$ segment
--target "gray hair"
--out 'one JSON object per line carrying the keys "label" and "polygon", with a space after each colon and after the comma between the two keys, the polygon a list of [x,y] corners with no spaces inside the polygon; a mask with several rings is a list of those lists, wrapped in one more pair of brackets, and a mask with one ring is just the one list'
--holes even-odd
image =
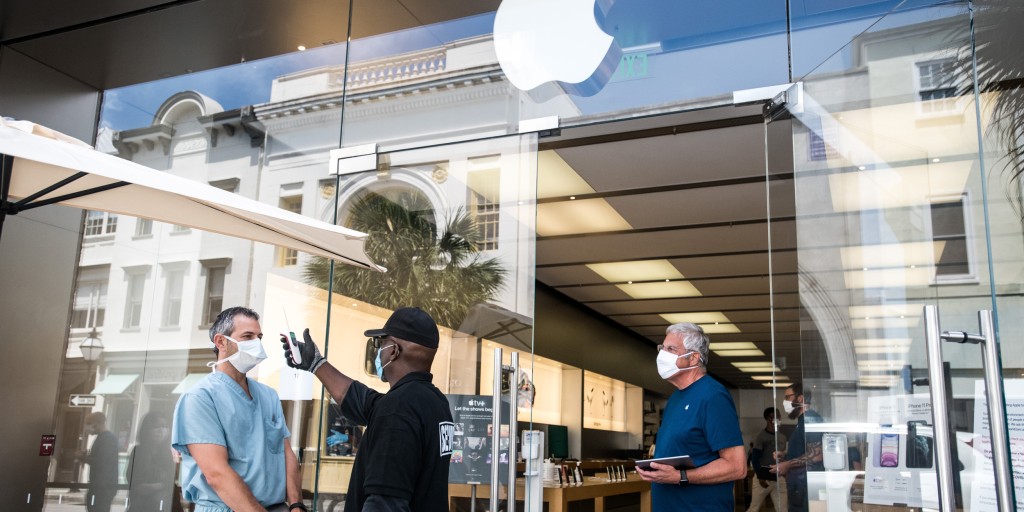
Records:
{"label": "gray hair", "polygon": [[[228,336],[234,331],[234,317],[238,315],[242,315],[253,319],[259,322],[259,314],[253,310],[248,308],[239,306],[226,309],[219,313],[209,330],[209,335],[211,344],[217,334]],[[213,350],[215,354],[219,354],[215,344]]]}
{"label": "gray hair", "polygon": [[682,338],[684,346],[687,351],[697,352],[700,357],[699,365],[706,368],[708,359],[709,339],[701,327],[696,324],[685,322],[670,325],[666,330],[666,335],[678,334]]}

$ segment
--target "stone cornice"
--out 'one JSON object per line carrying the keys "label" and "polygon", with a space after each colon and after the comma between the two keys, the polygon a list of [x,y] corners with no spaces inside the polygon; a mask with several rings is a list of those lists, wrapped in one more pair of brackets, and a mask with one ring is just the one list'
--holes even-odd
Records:
{"label": "stone cornice", "polygon": [[148,150],[153,150],[158,143],[162,148],[164,156],[169,154],[170,145],[176,131],[171,126],[163,124],[157,124],[141,128],[119,131],[112,134],[112,143],[122,158],[130,159],[144,147]]}
{"label": "stone cornice", "polygon": [[232,137],[241,126],[241,109],[235,109],[230,111],[216,113],[198,117],[198,121],[203,128],[206,137],[211,148],[216,148],[221,131],[228,137]]}
{"label": "stone cornice", "polygon": [[[390,88],[381,88],[349,95],[345,102],[347,108],[346,117],[356,118],[379,114],[387,114],[453,104],[481,98],[512,95],[516,90],[506,81],[499,68],[495,67],[469,74],[453,75],[444,79]],[[336,119],[340,117],[341,95],[338,91],[284,102],[253,106],[254,115],[269,129],[282,129],[303,126]]]}

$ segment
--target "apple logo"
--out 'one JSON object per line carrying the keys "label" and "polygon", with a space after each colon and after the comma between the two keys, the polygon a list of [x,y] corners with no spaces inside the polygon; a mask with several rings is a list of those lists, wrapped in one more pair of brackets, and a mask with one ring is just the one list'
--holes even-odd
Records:
{"label": "apple logo", "polygon": [[621,52],[613,37],[602,30],[597,17],[604,14],[603,9],[609,0],[596,0],[602,4],[602,9],[596,9],[595,0],[503,0],[496,12],[493,31],[495,50],[500,65],[510,82],[520,90],[530,91],[546,83],[556,82],[568,93],[580,96],[592,96],[601,90],[611,77],[619,63]]}

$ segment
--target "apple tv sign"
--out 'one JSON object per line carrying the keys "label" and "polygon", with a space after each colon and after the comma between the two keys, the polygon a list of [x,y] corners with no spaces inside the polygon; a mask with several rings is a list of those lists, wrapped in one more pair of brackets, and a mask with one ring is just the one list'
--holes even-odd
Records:
{"label": "apple tv sign", "polygon": [[[499,63],[506,76],[515,87],[524,91],[534,91],[544,84],[557,83],[570,95],[591,96],[599,92],[609,81],[619,64],[622,52],[614,38],[601,28],[603,13],[593,0],[503,0],[496,12],[493,31],[495,49]],[[596,0],[602,3],[610,3],[605,0]]]}

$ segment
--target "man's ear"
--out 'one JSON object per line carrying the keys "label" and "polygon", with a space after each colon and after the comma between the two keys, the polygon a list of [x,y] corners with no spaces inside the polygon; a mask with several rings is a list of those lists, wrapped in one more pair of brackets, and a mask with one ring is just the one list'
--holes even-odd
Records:
{"label": "man's ear", "polygon": [[215,346],[218,350],[218,354],[222,354],[225,349],[228,342],[226,337],[222,334],[218,333],[213,336],[213,342]]}

